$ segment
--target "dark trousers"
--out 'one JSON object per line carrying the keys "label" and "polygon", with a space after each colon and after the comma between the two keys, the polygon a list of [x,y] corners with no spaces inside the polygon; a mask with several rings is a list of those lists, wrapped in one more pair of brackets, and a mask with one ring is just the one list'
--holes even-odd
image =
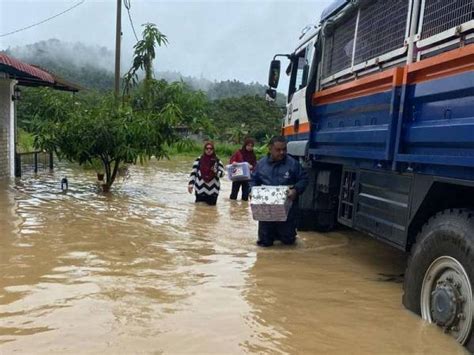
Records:
{"label": "dark trousers", "polygon": [[258,224],[258,239],[257,243],[262,246],[272,246],[275,240],[280,240],[283,244],[290,245],[295,243],[296,239],[296,224],[297,208],[295,205],[290,209],[287,221],[281,222],[266,222],[260,221]]}
{"label": "dark trousers", "polygon": [[248,201],[249,191],[250,190],[248,181],[234,181],[232,184],[232,189],[230,197],[230,199],[235,200],[236,200],[239,192],[240,187],[242,187],[242,200],[247,201]]}
{"label": "dark trousers", "polygon": [[278,222],[264,222],[260,221],[258,225],[258,244],[264,246],[272,246],[275,240],[280,240],[283,244],[290,245],[295,243],[296,237],[296,224],[294,221]]}
{"label": "dark trousers", "polygon": [[195,202],[204,202],[208,204],[209,205],[216,205],[218,196],[217,194],[210,195],[204,194],[195,194],[196,198]]}

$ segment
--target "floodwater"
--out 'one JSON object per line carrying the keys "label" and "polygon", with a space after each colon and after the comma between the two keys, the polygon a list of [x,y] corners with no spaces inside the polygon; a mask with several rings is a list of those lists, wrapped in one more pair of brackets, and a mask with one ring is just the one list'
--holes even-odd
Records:
{"label": "floodwater", "polygon": [[[55,173],[23,178],[20,182],[0,184],[0,353],[117,354],[145,353],[158,354],[195,353],[234,354],[238,353],[299,354],[337,353],[410,354],[463,354],[463,348],[434,326],[428,325],[401,305],[402,286],[401,281],[406,257],[401,253],[361,234],[345,230],[324,234],[300,232],[297,246],[260,249],[255,246],[256,224],[251,217],[247,203],[229,201],[230,183],[225,181],[216,207],[195,204],[186,189],[191,160],[151,162],[147,167],[132,167],[128,178],[117,182],[113,193],[108,195],[97,193],[91,173],[65,166],[59,167]],[[64,175],[69,178],[69,191],[61,193],[60,180]]]}

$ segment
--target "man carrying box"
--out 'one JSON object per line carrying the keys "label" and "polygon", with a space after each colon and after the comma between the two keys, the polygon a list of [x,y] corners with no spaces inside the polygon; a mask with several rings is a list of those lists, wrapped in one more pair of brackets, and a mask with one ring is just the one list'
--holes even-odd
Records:
{"label": "man carrying box", "polygon": [[264,247],[272,246],[275,240],[279,240],[284,244],[290,245],[295,243],[296,237],[296,230],[297,200],[298,196],[302,194],[308,183],[308,179],[307,174],[298,161],[287,155],[287,145],[285,137],[281,136],[275,136],[270,140],[269,147],[269,154],[265,157],[259,160],[252,176],[251,187],[264,185],[271,186],[289,186],[287,194],[288,199],[293,202],[288,214],[286,221],[259,221],[258,230],[258,238],[257,245]]}

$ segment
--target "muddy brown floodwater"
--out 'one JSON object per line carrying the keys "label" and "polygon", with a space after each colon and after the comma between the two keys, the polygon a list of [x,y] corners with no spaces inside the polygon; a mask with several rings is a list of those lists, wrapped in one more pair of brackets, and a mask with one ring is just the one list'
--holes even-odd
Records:
{"label": "muddy brown floodwater", "polygon": [[[191,160],[152,162],[146,167],[133,167],[127,180],[117,183],[112,195],[98,194],[92,183],[92,173],[61,165],[55,173],[23,178],[19,183],[0,183],[0,353],[72,353],[127,353],[173,354],[178,353],[226,353],[316,354],[320,353],[427,354],[464,354],[464,349],[435,327],[427,324],[401,305],[402,279],[406,257],[398,251],[360,234],[345,230],[324,234],[301,232],[296,247],[276,246],[270,249],[259,249],[255,246],[256,224],[251,217],[247,203],[229,201],[230,183],[224,180],[217,207],[195,205],[186,188]],[[59,180],[64,176],[69,178],[69,191],[61,193]]]}

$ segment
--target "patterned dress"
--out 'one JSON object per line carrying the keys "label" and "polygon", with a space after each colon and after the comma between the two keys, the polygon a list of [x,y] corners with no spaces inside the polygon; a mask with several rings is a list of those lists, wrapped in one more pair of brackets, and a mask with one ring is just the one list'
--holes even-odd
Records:
{"label": "patterned dress", "polygon": [[221,161],[217,158],[216,164],[217,172],[214,178],[207,182],[202,178],[201,172],[199,168],[200,164],[200,156],[194,161],[192,171],[190,175],[190,179],[188,184],[193,186],[195,192],[196,198],[196,202],[205,202],[211,205],[217,204],[216,203],[220,188],[220,179],[224,174],[224,167]]}

